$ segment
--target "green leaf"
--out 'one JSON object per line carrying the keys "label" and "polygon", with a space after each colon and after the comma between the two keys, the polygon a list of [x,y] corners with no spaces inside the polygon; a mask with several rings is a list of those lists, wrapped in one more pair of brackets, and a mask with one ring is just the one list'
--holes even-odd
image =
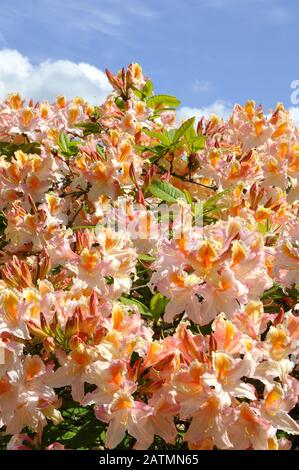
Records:
{"label": "green leaf", "polygon": [[189,129],[190,128],[194,126],[195,118],[194,116],[183,123],[176,131],[174,135],[173,142],[175,143],[179,141],[185,134]]}
{"label": "green leaf", "polygon": [[155,258],[154,257],[147,254],[140,254],[138,257],[139,260],[142,261],[147,262],[151,262],[155,261]]}
{"label": "green leaf", "polygon": [[230,192],[230,189],[227,189],[216,194],[203,203],[203,213],[205,213],[211,210],[211,208],[215,209],[216,208],[215,203],[219,201],[222,197]]}
{"label": "green leaf", "polygon": [[264,292],[264,293],[261,298],[262,301],[267,299],[278,300],[285,296],[287,294],[285,293],[284,292],[282,286],[276,283],[274,283],[274,284],[271,288]]}
{"label": "green leaf", "polygon": [[171,202],[177,202],[178,199],[182,199],[186,201],[186,197],[184,193],[180,190],[169,183],[168,182],[160,181],[153,181],[149,187],[149,191],[150,191],[152,195],[162,200],[162,201]]}
{"label": "green leaf", "polygon": [[161,156],[165,155],[168,151],[168,147],[164,146],[166,145],[159,144],[157,145],[152,147],[148,147],[147,150],[149,150],[156,154]]}
{"label": "green leaf", "polygon": [[14,144],[10,142],[0,142],[0,156],[6,156],[8,161],[9,160],[14,156],[15,152],[20,150],[27,154],[39,154],[40,156],[41,150],[40,143],[36,142],[19,144]]}
{"label": "green leaf", "polygon": [[141,100],[145,99],[144,98],[144,95],[142,91],[134,87],[132,87],[132,89],[136,96]]}
{"label": "green leaf", "polygon": [[117,106],[121,111],[125,111],[126,108],[125,103],[122,98],[118,97],[115,98],[115,103]]}
{"label": "green leaf", "polygon": [[153,164],[157,162],[161,157],[161,156],[163,156],[158,154],[154,156],[149,159],[150,163]]}
{"label": "green leaf", "polygon": [[58,144],[63,154],[67,157],[74,156],[72,155],[77,155],[78,151],[78,147],[82,142],[78,140],[70,140],[70,138],[65,132],[61,132],[59,136]]}
{"label": "green leaf", "polygon": [[190,126],[192,127],[189,127],[185,133],[185,137],[187,140],[189,142],[197,138],[197,135],[195,131],[194,126]]}
{"label": "green leaf", "polygon": [[89,421],[86,422],[81,428],[72,438],[68,440],[70,448],[73,449],[84,448],[88,448],[92,442],[96,441],[100,436],[106,426],[106,425],[98,420],[94,417]]}
{"label": "green leaf", "polygon": [[193,203],[193,199],[189,191],[185,189],[183,189],[183,192],[185,196],[187,202],[191,205]]}
{"label": "green leaf", "polygon": [[93,119],[97,120],[101,118],[103,114],[102,113],[101,108],[100,110],[100,106],[96,106],[95,105],[94,110],[92,115]]}
{"label": "green leaf", "polygon": [[72,154],[77,152],[78,150],[78,143],[79,145],[78,141],[73,141],[69,143],[68,148],[68,152],[70,152]]}
{"label": "green leaf", "polygon": [[147,97],[151,96],[151,95],[153,91],[153,84],[151,80],[148,80],[145,84],[142,91],[145,97]]}
{"label": "green leaf", "polygon": [[5,213],[0,212],[0,235],[2,235],[3,234],[5,229],[7,226],[7,220],[4,214]]}
{"label": "green leaf", "polygon": [[204,149],[205,148],[205,144],[206,140],[205,136],[197,136],[188,142],[190,145],[193,152]]}
{"label": "green leaf", "polygon": [[99,145],[100,144],[97,144],[96,149],[101,158],[106,160],[105,148],[104,147]]}
{"label": "green leaf", "polygon": [[68,147],[70,140],[66,133],[62,132],[61,131],[59,138],[59,145],[62,151],[66,153],[68,152]]}
{"label": "green leaf", "polygon": [[168,133],[164,133],[155,131],[152,131],[146,128],[144,128],[143,131],[144,133],[153,138],[158,140],[163,144],[166,146],[169,146],[171,142],[169,138]]}
{"label": "green leaf", "polygon": [[148,106],[152,108],[156,108],[161,106],[166,107],[170,107],[174,108],[178,107],[181,103],[176,97],[170,95],[166,95],[162,94],[161,95],[157,95],[147,98],[146,102]]}
{"label": "green leaf", "polygon": [[82,128],[84,136],[93,135],[91,134],[96,134],[100,133],[102,129],[99,123],[98,122],[86,121],[87,122],[82,122],[75,125],[75,127]]}
{"label": "green leaf", "polygon": [[125,450],[127,451],[132,449],[134,444],[134,438],[126,432],[126,434],[124,438],[121,442],[116,448],[116,452],[118,450]]}
{"label": "green leaf", "polygon": [[150,302],[150,309],[155,320],[159,319],[163,314],[166,306],[169,301],[169,300],[159,293],[156,293],[152,298]]}
{"label": "green leaf", "polygon": [[264,300],[271,299],[275,301],[282,302],[287,296],[296,300],[299,298],[299,286],[294,285],[293,287],[284,289],[280,284],[274,283],[274,284],[271,288],[264,292],[263,296],[261,298],[262,302]]}
{"label": "green leaf", "polygon": [[122,303],[129,306],[134,305],[137,307],[141,315],[151,318],[152,318],[152,315],[149,309],[141,302],[135,299],[134,299],[127,297],[122,296],[119,300]]}
{"label": "green leaf", "polygon": [[173,143],[174,136],[176,131],[175,129],[171,129],[168,131],[166,131],[166,133],[168,136],[169,141],[172,143]]}
{"label": "green leaf", "polygon": [[63,399],[62,406],[60,409],[64,420],[57,425],[50,423],[44,428],[42,436],[42,447],[45,447],[54,442],[59,442],[64,445],[68,449],[93,449],[104,443],[106,424],[103,423],[96,418],[92,407],[83,407],[79,405],[70,398],[65,397],[65,388],[63,392]]}
{"label": "green leaf", "polygon": [[262,235],[266,235],[267,231],[266,225],[264,223],[260,222],[259,221],[257,225],[259,230],[259,231]]}
{"label": "green leaf", "polygon": [[209,335],[212,333],[212,324],[213,322],[210,323],[202,326],[199,326],[200,331],[204,336]]}
{"label": "green leaf", "polygon": [[[194,204],[193,203],[193,208],[194,222],[196,225],[199,221],[200,223],[206,215],[220,208],[221,206],[215,204],[224,196],[224,195],[230,192],[230,189],[228,189],[223,191],[216,194],[207,200],[207,201]],[[215,220],[212,218],[210,219],[205,219],[206,222],[211,223]]]}

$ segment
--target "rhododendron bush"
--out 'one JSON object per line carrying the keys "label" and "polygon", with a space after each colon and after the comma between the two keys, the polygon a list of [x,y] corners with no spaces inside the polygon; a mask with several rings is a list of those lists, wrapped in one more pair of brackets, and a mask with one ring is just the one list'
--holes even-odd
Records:
{"label": "rhododendron bush", "polygon": [[235,106],[228,123],[215,116],[182,122],[175,118],[175,108],[181,103],[173,96],[153,94],[153,83],[144,76],[140,66],[134,63],[116,75],[106,71],[113,90],[102,106],[92,106],[79,97],[69,102],[61,95],[54,103],[25,101],[17,94],[10,95],[0,106],[0,438],[2,449],[84,449],[115,448],[271,450],[295,448],[299,432],[297,403],[299,390],[297,361],[299,341],[298,291],[299,281],[299,133],[281,103],[268,115],[253,102]]}

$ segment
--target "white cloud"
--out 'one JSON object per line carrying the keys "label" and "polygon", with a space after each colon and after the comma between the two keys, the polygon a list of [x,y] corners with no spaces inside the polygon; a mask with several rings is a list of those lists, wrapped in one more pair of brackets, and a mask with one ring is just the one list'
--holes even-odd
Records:
{"label": "white cloud", "polygon": [[36,65],[32,64],[29,59],[16,50],[4,49],[0,51],[0,100],[4,99],[8,93],[15,92],[19,92],[26,98],[37,100],[47,99],[53,101],[57,95],[64,94],[69,99],[77,96],[81,96],[91,103],[98,104],[102,102],[111,89],[104,72],[92,65],[85,63],[75,63],[67,60],[49,61],[42,62]]}
{"label": "white cloud", "polygon": [[274,0],[200,0],[202,5],[207,7],[214,8],[224,9],[230,7],[236,7],[241,6],[243,7],[247,5],[252,6],[252,4],[262,4],[269,5],[269,1],[270,2]]}
{"label": "white cloud", "polygon": [[[227,120],[229,119],[233,110],[233,106],[229,103],[221,100],[217,100],[209,106],[204,107],[200,108],[184,107],[179,108],[177,112],[177,120],[185,120],[194,116],[199,120],[203,116],[207,118],[212,114],[215,114],[224,119]],[[290,116],[296,125],[299,126],[299,107],[290,107],[289,110]],[[268,114],[267,117],[271,117]]]}
{"label": "white cloud", "polygon": [[[56,96],[63,94],[69,99],[79,96],[94,104],[101,104],[112,89],[104,72],[93,65],[86,63],[77,63],[65,60],[51,61],[44,61],[37,65],[33,65],[28,58],[16,50],[8,49],[2,49],[0,52],[0,102],[10,93],[15,92],[20,92],[24,98],[36,100],[42,100],[47,99],[52,102]],[[177,114],[177,120],[185,120],[194,116],[199,119],[203,116],[208,117],[212,114],[216,114],[226,120],[230,117],[232,110],[232,105],[228,102],[221,100],[217,100],[210,105],[201,108],[184,106],[178,109]],[[299,126],[299,107],[289,107],[290,114],[295,123]]]}
{"label": "white cloud", "polygon": [[[121,38],[126,41],[126,33],[129,28],[135,27],[137,21],[141,18],[149,22],[160,14],[158,8],[154,9],[149,5],[145,5],[143,0],[131,0],[127,1],[121,0],[39,0],[35,2],[27,2],[26,8],[22,9],[8,3],[6,7],[7,15],[9,19],[9,29],[14,28],[23,28],[23,24],[34,24],[39,28],[44,27],[52,32],[56,31],[57,25],[61,25],[63,19],[63,28],[58,34],[81,33],[95,33],[113,38]],[[8,29],[7,22],[2,25]]]}
{"label": "white cloud", "polygon": [[220,117],[227,120],[229,118],[232,111],[232,106],[228,103],[224,101],[220,100],[216,100],[215,102],[208,106],[200,108],[193,107],[182,107],[178,109],[177,116],[178,120],[182,119],[185,120],[189,118],[194,116],[198,119],[204,116],[207,118],[212,114],[216,114]]}
{"label": "white cloud", "polygon": [[269,8],[266,10],[264,15],[262,16],[267,20],[268,20],[269,24],[276,26],[284,25],[292,21],[292,13],[291,13],[289,8],[285,8],[284,6],[274,5],[273,7]]}
{"label": "white cloud", "polygon": [[236,10],[239,8],[260,8],[262,9],[260,13],[258,21],[260,22],[272,24],[276,25],[285,24],[292,20],[292,14],[289,6],[285,6],[283,0],[199,0],[202,6],[209,8],[221,10],[233,9]]}
{"label": "white cloud", "polygon": [[123,2],[123,8],[124,6],[126,12],[135,16],[140,17],[151,19],[156,18],[159,14],[159,10],[156,10],[149,8],[149,6],[144,5],[144,3],[139,1],[135,1],[131,0],[130,2]]}
{"label": "white cloud", "polygon": [[200,93],[205,93],[210,91],[213,89],[213,85],[210,81],[202,79],[203,80],[195,79],[193,82],[192,87],[193,91]]}
{"label": "white cloud", "polygon": [[289,11],[285,8],[280,6],[278,6],[269,10],[268,15],[269,20],[273,23],[276,24],[284,24],[289,22],[291,18]]}

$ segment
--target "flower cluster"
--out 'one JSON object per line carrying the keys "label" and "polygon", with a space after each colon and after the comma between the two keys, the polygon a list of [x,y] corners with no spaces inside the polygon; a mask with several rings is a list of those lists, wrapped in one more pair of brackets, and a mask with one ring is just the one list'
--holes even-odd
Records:
{"label": "flower cluster", "polygon": [[[0,105],[0,448],[57,450],[84,447],[77,431],[92,424],[93,434],[85,448],[133,447],[137,449],[160,448],[267,450],[296,448],[299,385],[298,378],[299,326],[299,133],[281,103],[267,115],[250,100],[244,107],[236,105],[228,123],[216,116],[176,123],[175,110],[179,102],[174,96],[153,94],[153,85],[136,63],[116,74],[106,71],[113,90],[101,106],[92,106],[79,97],[69,102],[61,95],[54,104],[27,102],[15,93]],[[188,223],[166,210],[173,204],[188,215]]]}

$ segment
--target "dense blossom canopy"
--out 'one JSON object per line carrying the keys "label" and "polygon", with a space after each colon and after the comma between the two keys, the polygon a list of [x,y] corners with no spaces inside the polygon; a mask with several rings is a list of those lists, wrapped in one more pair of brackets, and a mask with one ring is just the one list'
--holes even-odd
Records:
{"label": "dense blossom canopy", "polygon": [[[57,449],[107,447],[216,449],[288,449],[296,446],[294,438],[299,432],[296,415],[299,387],[297,367],[299,338],[298,294],[299,278],[299,133],[281,103],[268,115],[251,100],[243,106],[236,105],[228,122],[214,116],[196,121],[175,122],[175,109],[180,102],[173,96],[153,94],[153,87],[138,64],[132,64],[115,75],[106,71],[114,90],[100,107],[95,107],[78,98],[68,102],[62,95],[54,103],[25,101],[17,94],[10,95],[0,107],[0,441],[9,449]],[[149,234],[153,210],[173,203],[191,214],[191,232],[169,216],[170,232],[158,231],[159,220]],[[119,223],[114,225],[104,218],[107,206]],[[136,238],[136,222],[143,235]]]}

